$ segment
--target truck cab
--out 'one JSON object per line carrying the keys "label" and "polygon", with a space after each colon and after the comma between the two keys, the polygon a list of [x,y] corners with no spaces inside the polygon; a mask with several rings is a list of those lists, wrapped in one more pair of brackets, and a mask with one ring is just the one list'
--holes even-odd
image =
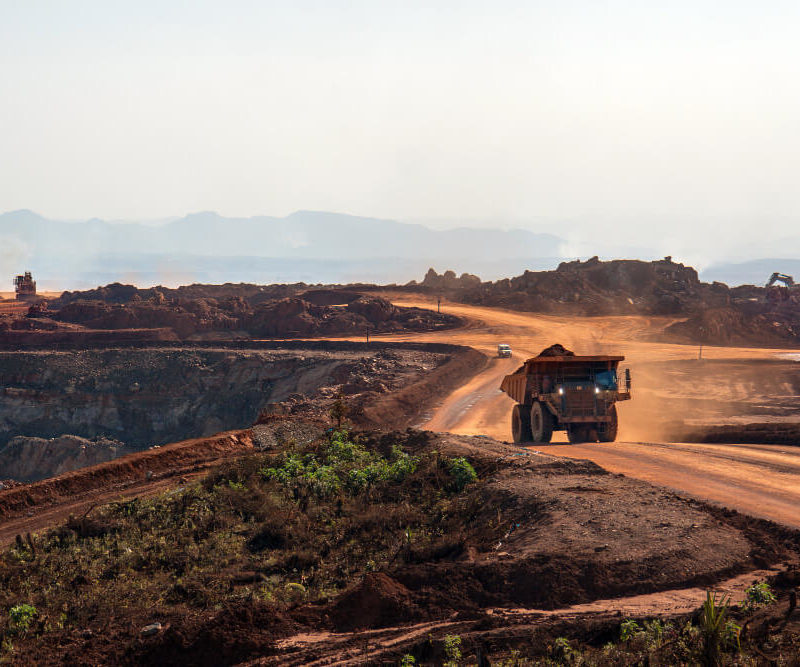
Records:
{"label": "truck cab", "polygon": [[497,347],[497,356],[500,358],[510,358],[512,355],[512,350],[510,345],[500,343]]}

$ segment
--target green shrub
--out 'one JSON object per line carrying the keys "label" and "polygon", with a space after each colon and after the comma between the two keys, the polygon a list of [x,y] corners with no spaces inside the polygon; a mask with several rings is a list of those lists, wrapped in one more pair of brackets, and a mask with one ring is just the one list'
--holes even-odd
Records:
{"label": "green shrub", "polygon": [[20,634],[27,631],[33,618],[37,615],[37,610],[35,606],[25,603],[12,606],[9,612],[10,630],[15,634]]}
{"label": "green shrub", "polygon": [[446,635],[444,639],[444,649],[446,660],[444,664],[447,667],[456,667],[460,662],[462,657],[461,646],[461,637],[457,635]]}
{"label": "green shrub", "polygon": [[572,665],[581,662],[581,656],[580,652],[572,646],[567,638],[563,637],[557,637],[550,649],[550,657],[558,663],[563,664]]}
{"label": "green shrub", "polygon": [[306,488],[319,498],[331,497],[345,489],[352,494],[359,494],[380,483],[398,483],[417,470],[418,459],[403,452],[396,446],[392,448],[391,460],[369,451],[356,441],[352,440],[345,429],[331,432],[329,442],[317,455],[292,453],[285,455],[280,466],[261,469],[263,479],[275,480],[292,490]]}
{"label": "green shrub", "polygon": [[627,619],[620,624],[620,641],[625,642],[629,641],[636,635],[642,631],[642,629],[636,621],[631,619]]}
{"label": "green shrub", "polygon": [[727,650],[739,652],[741,651],[740,637],[741,631],[741,626],[730,620],[726,622],[726,623],[722,638],[722,647]]}
{"label": "green shrub", "polygon": [[463,457],[451,458],[449,464],[449,472],[452,479],[455,490],[459,492],[463,490],[467,485],[477,480],[477,473],[467,459]]}
{"label": "green shrub", "polygon": [[746,589],[745,601],[743,606],[748,610],[753,610],[771,603],[775,602],[776,598],[769,584],[765,581],[755,583]]}

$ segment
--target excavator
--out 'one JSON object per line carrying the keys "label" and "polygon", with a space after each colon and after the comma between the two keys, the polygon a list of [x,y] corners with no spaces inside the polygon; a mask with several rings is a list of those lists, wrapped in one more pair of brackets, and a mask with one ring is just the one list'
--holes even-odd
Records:
{"label": "excavator", "polygon": [[788,289],[796,286],[795,282],[792,276],[787,275],[776,272],[774,272],[771,276],[765,287],[770,288],[778,282],[782,282]]}
{"label": "excavator", "polygon": [[[766,285],[766,302],[774,305],[789,304],[800,304],[800,284],[795,283],[793,277],[785,274],[774,272],[770,278]],[[783,285],[778,285],[775,283],[783,283]]]}

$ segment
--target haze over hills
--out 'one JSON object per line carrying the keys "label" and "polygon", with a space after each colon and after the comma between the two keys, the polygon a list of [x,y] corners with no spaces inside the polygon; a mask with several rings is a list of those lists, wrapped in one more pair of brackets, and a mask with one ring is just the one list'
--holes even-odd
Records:
{"label": "haze over hills", "polygon": [[159,225],[93,219],[83,222],[51,221],[27,209],[0,214],[1,269],[7,276],[27,269],[35,272],[41,288],[74,289],[120,280],[139,284],[242,281],[263,282],[344,282],[355,281],[402,282],[421,277],[430,265],[498,276],[533,268],[550,267],[559,261],[563,241],[555,235],[521,230],[458,229],[436,230],[417,224],[323,212],[299,211],[283,218],[264,216],[245,218],[227,218],[213,212],[196,213]]}
{"label": "haze over hills", "polygon": [[[95,218],[78,222],[47,219],[27,209],[0,214],[0,281],[15,274],[27,270],[33,271],[41,289],[83,289],[120,280],[140,285],[239,282],[269,283],[282,282],[335,283],[359,282],[400,283],[421,279],[428,267],[474,273],[486,281],[513,276],[528,270],[554,269],[560,261],[597,254],[604,258],[657,259],[655,250],[623,246],[624,239],[610,239],[601,246],[579,245],[553,234],[520,229],[503,230],[473,227],[438,229],[419,224],[317,211],[299,211],[285,217],[259,216],[229,219],[214,212],[195,213],[161,222],[106,221]],[[800,276],[800,260],[756,259],[739,263],[719,263],[698,267],[702,280],[717,280],[731,284],[763,284],[774,270]]]}

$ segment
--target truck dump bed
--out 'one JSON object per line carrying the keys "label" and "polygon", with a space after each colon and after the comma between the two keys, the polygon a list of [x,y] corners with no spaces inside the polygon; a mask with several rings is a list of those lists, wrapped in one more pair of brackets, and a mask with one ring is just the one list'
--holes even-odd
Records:
{"label": "truck dump bed", "polygon": [[[519,403],[530,403],[529,397],[552,392],[558,384],[593,377],[599,371],[615,371],[619,363],[624,360],[625,356],[614,356],[601,355],[597,356],[542,356],[530,358],[512,374],[504,377],[500,389]],[[550,386],[546,386],[549,378]]]}

